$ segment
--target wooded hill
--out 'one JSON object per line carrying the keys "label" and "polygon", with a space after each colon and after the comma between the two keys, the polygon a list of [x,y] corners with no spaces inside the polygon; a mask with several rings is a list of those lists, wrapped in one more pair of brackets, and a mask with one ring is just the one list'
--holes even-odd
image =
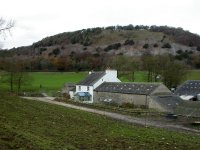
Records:
{"label": "wooded hill", "polygon": [[[66,32],[58,34],[53,36],[47,37],[38,42],[34,43],[30,46],[14,48],[7,51],[0,51],[0,56],[5,57],[11,56],[17,58],[30,60],[35,66],[34,70],[42,70],[46,69],[55,70],[86,70],[92,68],[97,69],[107,65],[107,60],[108,62],[112,56],[122,55],[130,57],[139,57],[145,55],[158,55],[169,54],[174,56],[178,60],[183,61],[191,66],[196,68],[200,68],[200,36],[196,34],[190,33],[189,31],[185,31],[181,28],[177,28],[164,26],[148,26],[138,25],[136,26],[130,25],[126,26],[112,26],[104,28],[95,28],[85,29],[73,32]],[[57,64],[57,67],[54,65]]]}

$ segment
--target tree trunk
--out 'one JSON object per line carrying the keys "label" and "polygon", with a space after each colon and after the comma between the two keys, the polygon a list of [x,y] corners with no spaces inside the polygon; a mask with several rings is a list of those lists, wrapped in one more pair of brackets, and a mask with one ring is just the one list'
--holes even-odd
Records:
{"label": "tree trunk", "polygon": [[132,82],[134,82],[135,78],[134,74],[135,76],[135,72],[133,70],[132,75]]}
{"label": "tree trunk", "polygon": [[10,72],[10,92],[13,92],[13,72]]}

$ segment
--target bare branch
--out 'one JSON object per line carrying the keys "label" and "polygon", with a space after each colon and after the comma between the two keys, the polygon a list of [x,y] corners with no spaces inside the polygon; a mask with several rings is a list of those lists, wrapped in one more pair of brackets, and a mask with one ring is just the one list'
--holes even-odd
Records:
{"label": "bare branch", "polygon": [[5,31],[9,31],[10,29],[14,27],[15,23],[13,20],[6,21],[5,19],[1,18],[0,19],[0,34],[3,33],[5,33]]}

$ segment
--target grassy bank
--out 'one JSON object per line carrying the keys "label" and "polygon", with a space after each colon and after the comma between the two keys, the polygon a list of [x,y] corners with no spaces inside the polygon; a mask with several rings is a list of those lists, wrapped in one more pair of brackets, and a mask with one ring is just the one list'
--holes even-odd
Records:
{"label": "grassy bank", "polygon": [[164,150],[179,149],[186,149],[195,150],[200,147],[200,141],[198,136],[187,134],[178,133],[160,129],[139,127],[117,121],[101,116],[77,110],[69,109],[61,106],[57,106],[36,101],[23,100],[14,96],[1,95],[0,100],[0,148],[3,149],[139,149],[160,149]]}

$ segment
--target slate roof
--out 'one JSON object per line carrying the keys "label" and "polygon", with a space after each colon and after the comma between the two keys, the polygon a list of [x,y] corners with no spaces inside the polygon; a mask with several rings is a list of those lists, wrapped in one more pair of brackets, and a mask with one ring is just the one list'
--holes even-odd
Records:
{"label": "slate roof", "polygon": [[159,96],[151,96],[152,99],[156,102],[163,108],[167,111],[166,112],[174,113],[175,109],[182,103],[182,101],[180,97],[175,95],[161,95]]}
{"label": "slate roof", "polygon": [[194,95],[194,96],[198,94],[200,94],[200,80],[189,80],[187,81],[178,87],[176,91],[175,92],[176,95]]}
{"label": "slate roof", "polygon": [[100,86],[95,89],[95,91],[100,92],[104,92],[119,93],[130,94],[145,95],[149,95],[161,84],[157,83],[129,83],[113,82],[104,82],[104,83],[100,85]]}
{"label": "slate roof", "polygon": [[93,72],[90,74],[83,80],[76,84],[78,85],[82,85],[91,86],[95,84],[96,82],[97,81],[107,73],[104,72]]}

